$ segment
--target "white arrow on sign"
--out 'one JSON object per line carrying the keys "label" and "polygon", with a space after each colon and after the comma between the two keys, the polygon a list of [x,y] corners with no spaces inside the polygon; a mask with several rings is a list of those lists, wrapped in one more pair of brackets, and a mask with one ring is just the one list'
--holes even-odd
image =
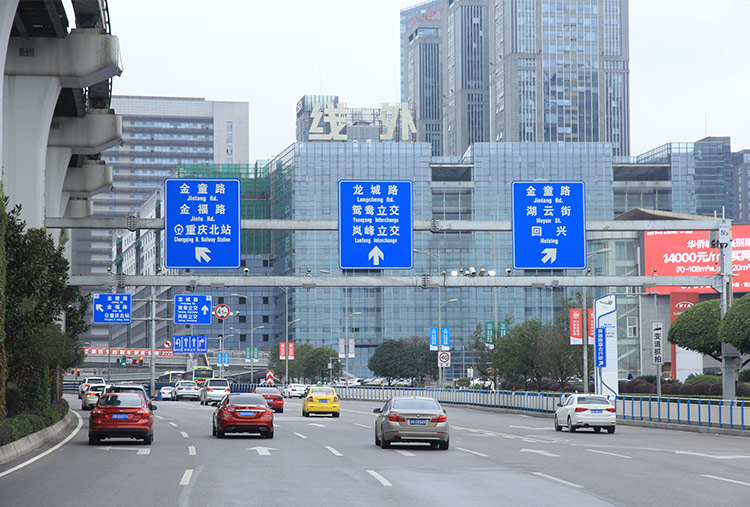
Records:
{"label": "white arrow on sign", "polygon": [[245,450],[254,450],[258,452],[258,455],[263,456],[270,456],[271,452],[269,451],[278,450],[274,448],[269,448],[261,446],[257,446],[252,448],[248,448]]}
{"label": "white arrow on sign", "polygon": [[556,259],[557,253],[557,249],[555,248],[547,248],[542,251],[542,253],[546,255],[544,255],[541,260],[543,263],[547,263],[547,261],[554,263]]}
{"label": "white arrow on sign", "polygon": [[201,309],[204,315],[205,316],[209,310],[209,309],[205,304]]}
{"label": "white arrow on sign", "polygon": [[375,266],[378,266],[380,261],[384,259],[384,253],[380,250],[378,246],[376,246],[369,252],[368,256],[368,260],[372,259]]}
{"label": "white arrow on sign", "polygon": [[210,262],[211,258],[208,254],[211,252],[209,248],[205,247],[196,247],[195,250],[195,257],[198,262],[202,262],[204,259],[206,262]]}
{"label": "white arrow on sign", "polygon": [[96,306],[96,310],[100,312],[103,311],[103,306],[99,304],[96,304],[98,305],[94,305]]}

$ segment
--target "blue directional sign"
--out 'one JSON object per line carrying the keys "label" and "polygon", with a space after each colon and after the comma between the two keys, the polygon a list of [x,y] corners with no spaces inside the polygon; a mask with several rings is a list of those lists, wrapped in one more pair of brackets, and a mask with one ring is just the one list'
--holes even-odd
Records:
{"label": "blue directional sign", "polygon": [[339,265],[341,269],[413,269],[413,239],[412,182],[407,180],[386,181],[364,180],[339,180]]}
{"label": "blue directional sign", "polygon": [[438,328],[436,327],[431,327],[430,330],[430,348],[431,352],[433,350],[437,351],[438,349]]}
{"label": "blue directional sign", "polygon": [[595,355],[595,366],[601,368],[606,367],[607,363],[606,358],[606,328],[602,327],[598,327],[596,330]]}
{"label": "blue directional sign", "polygon": [[187,295],[174,295],[174,324],[189,324],[206,325],[211,324],[212,308],[212,295],[196,295],[191,294]]}
{"label": "blue directional sign", "polygon": [[229,352],[227,352],[221,353],[221,352],[217,354],[217,366],[222,366],[222,364],[228,366],[229,366],[229,356],[230,356]]}
{"label": "blue directional sign", "polygon": [[165,179],[165,243],[164,264],[166,268],[237,268],[240,264],[240,241],[241,233],[240,210],[240,182],[236,179]]}
{"label": "blue directional sign", "polygon": [[442,349],[446,350],[450,350],[450,340],[449,327],[442,327],[442,332],[441,334],[442,338],[441,343],[442,341]]}
{"label": "blue directional sign", "polygon": [[207,352],[207,336],[183,335],[173,335],[172,345],[173,345],[172,349],[173,353],[203,353]]}
{"label": "blue directional sign", "polygon": [[131,323],[131,295],[119,293],[104,293],[93,295],[93,323]]}
{"label": "blue directional sign", "polygon": [[586,259],[585,189],[583,181],[513,181],[512,186],[512,207],[513,263],[515,269],[540,270],[573,269],[586,269]]}

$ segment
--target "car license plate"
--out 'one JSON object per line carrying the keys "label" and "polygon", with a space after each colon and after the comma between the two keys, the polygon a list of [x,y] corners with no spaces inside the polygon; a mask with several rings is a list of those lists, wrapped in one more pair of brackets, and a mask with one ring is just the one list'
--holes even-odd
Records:
{"label": "car license plate", "polygon": [[112,419],[128,419],[128,414],[112,414]]}
{"label": "car license plate", "polygon": [[410,421],[409,421],[411,425],[426,425],[426,420],[424,419],[410,419]]}
{"label": "car license plate", "polygon": [[326,399],[320,399],[319,402],[322,403],[328,403],[328,400]]}
{"label": "car license plate", "polygon": [[246,416],[250,417],[254,416],[255,412],[253,411],[240,411],[239,414],[241,416]]}
{"label": "car license plate", "polygon": [[602,414],[602,410],[591,410],[591,413],[594,414]]}

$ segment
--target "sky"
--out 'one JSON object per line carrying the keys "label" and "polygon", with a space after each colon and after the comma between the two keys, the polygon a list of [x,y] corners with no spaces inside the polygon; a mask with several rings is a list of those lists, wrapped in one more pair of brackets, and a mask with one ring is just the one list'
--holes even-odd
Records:
{"label": "sky", "polygon": [[[113,83],[113,94],[185,97],[201,97],[207,100],[249,102],[250,161],[270,158],[295,141],[295,104],[305,94],[335,94],[350,107],[378,107],[380,103],[400,101],[399,10],[422,2],[394,0],[108,0],[113,34],[119,38],[124,72]],[[750,148],[750,70],[747,57],[750,46],[750,0],[631,0],[629,5],[631,154],[636,155],[668,142],[694,142],[706,136],[731,136],[733,152]]]}

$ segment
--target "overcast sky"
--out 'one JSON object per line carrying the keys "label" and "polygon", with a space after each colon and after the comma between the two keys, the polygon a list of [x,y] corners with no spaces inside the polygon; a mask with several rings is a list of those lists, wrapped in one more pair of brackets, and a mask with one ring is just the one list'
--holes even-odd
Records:
{"label": "overcast sky", "polygon": [[[399,10],[421,2],[394,0],[108,0],[113,34],[119,37],[124,73],[113,83],[114,94],[199,97],[209,100],[249,102],[250,113],[250,159],[271,158],[295,140],[295,104],[303,94],[334,94],[350,107],[377,107],[380,103],[400,101],[399,50]],[[750,148],[750,28],[750,0],[630,0],[630,25],[631,153],[636,155],[667,142],[691,142],[706,136],[731,136],[733,151]]]}

